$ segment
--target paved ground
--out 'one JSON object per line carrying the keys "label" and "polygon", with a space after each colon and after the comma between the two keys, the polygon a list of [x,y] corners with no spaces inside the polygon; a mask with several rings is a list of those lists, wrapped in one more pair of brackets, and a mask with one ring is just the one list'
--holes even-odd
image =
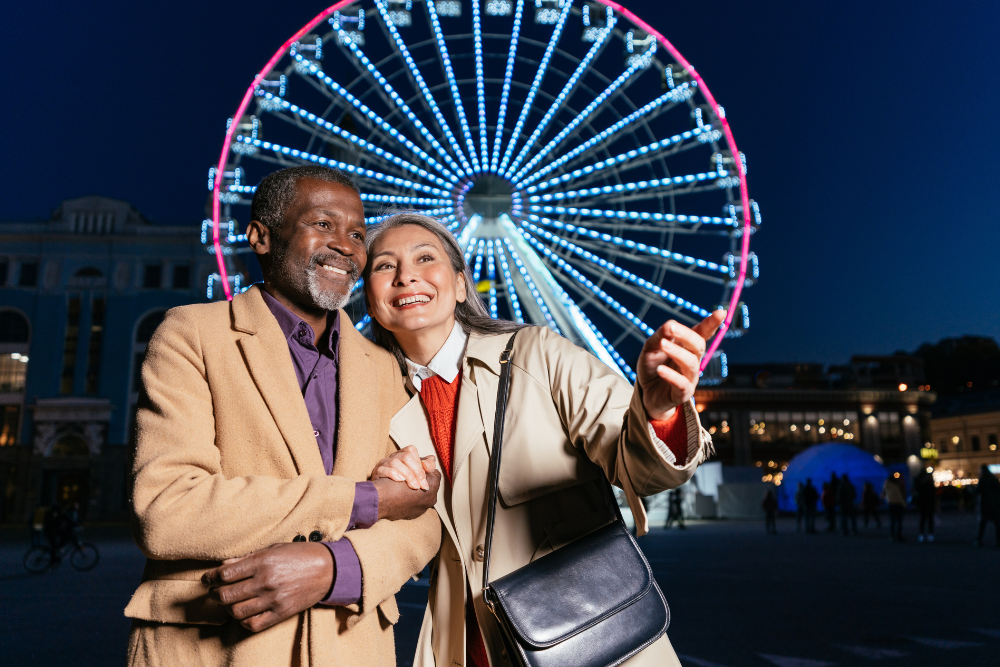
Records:
{"label": "paved ground", "polygon": [[[884,532],[863,531],[860,537],[796,534],[791,520],[779,521],[779,535],[765,536],[761,523],[707,522],[689,526],[687,530],[656,530],[641,541],[673,610],[670,638],[686,667],[822,667],[828,665],[863,665],[873,661],[904,666],[1000,664],[1000,575],[1000,549],[971,547],[974,528],[972,515],[944,515],[935,544],[916,543],[914,517],[907,517],[907,544],[891,544]],[[120,614],[142,572],[142,559],[122,528],[91,529],[86,538],[100,545],[103,560],[94,572],[78,573],[67,566],[41,576],[27,576],[19,564],[27,542],[20,531],[0,530],[0,605],[6,619],[0,628],[0,665],[121,665],[129,623]],[[428,589],[409,585],[400,596],[402,619],[398,629],[400,665],[409,664]]]}

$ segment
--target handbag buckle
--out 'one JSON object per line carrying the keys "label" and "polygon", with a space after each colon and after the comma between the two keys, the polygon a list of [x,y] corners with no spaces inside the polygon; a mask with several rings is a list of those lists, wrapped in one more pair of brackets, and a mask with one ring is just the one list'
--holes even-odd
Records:
{"label": "handbag buckle", "polygon": [[500,360],[500,364],[504,364],[508,363],[511,355],[512,351],[511,349],[506,349],[501,353]]}

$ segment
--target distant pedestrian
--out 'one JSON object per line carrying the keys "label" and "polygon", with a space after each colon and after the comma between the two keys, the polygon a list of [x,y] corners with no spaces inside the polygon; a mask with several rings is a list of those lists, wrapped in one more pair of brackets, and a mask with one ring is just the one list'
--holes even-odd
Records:
{"label": "distant pedestrian", "polygon": [[33,514],[31,525],[32,531],[32,536],[31,540],[32,546],[42,546],[45,540],[45,533],[44,531],[49,508],[45,506],[38,506]]}
{"label": "distant pedestrian", "polygon": [[813,484],[811,478],[807,478],[806,483],[802,491],[802,499],[805,509],[805,516],[806,532],[810,534],[816,534],[816,529],[815,523],[816,519],[817,503],[821,496]]}
{"label": "distant pedestrian", "polygon": [[685,529],[682,507],[682,492],[678,487],[668,492],[668,510],[667,519],[664,527],[669,528],[672,523],[676,522],[679,529]]}
{"label": "distant pedestrian", "polygon": [[839,488],[840,480],[836,472],[831,472],[831,478],[829,484],[831,490],[836,504],[836,500],[839,495]]}
{"label": "distant pedestrian", "polygon": [[803,494],[804,486],[801,480],[798,484],[794,499],[796,506],[796,530],[797,532],[801,531],[805,512],[804,499]]}
{"label": "distant pedestrian", "polygon": [[776,516],[778,508],[778,502],[773,489],[769,489],[763,499],[762,506],[765,512],[765,526],[767,534],[776,534]]}
{"label": "distant pedestrian", "polygon": [[858,534],[855,505],[857,498],[857,493],[856,488],[845,473],[840,480],[839,489],[839,503],[841,516],[842,532],[844,536],[848,536],[848,523],[854,535]]}
{"label": "distant pedestrian", "polygon": [[878,529],[881,529],[881,523],[880,516],[878,511],[881,500],[879,495],[875,490],[872,482],[865,482],[862,491],[862,502],[864,525],[867,530],[869,523],[869,517],[873,518]]}
{"label": "distant pedestrian", "polygon": [[988,465],[981,465],[976,493],[979,500],[979,506],[980,518],[978,536],[975,544],[980,547],[984,542],[984,535],[987,523],[993,522],[995,529],[997,547],[1000,548],[1000,481],[990,471]]}
{"label": "distant pedestrian", "polygon": [[827,522],[827,532],[836,532],[836,498],[833,486],[829,483],[824,483],[821,499]]}
{"label": "distant pedestrian", "polygon": [[917,477],[914,482],[915,503],[919,511],[920,515],[918,542],[934,542],[934,524],[936,504],[937,500],[935,487],[932,475],[925,468]]}
{"label": "distant pedestrian", "polygon": [[902,534],[902,525],[906,501],[905,492],[902,481],[899,477],[899,473],[895,473],[886,480],[882,492],[882,496],[888,504],[890,519],[890,529],[891,539],[895,542],[901,542],[905,541]]}

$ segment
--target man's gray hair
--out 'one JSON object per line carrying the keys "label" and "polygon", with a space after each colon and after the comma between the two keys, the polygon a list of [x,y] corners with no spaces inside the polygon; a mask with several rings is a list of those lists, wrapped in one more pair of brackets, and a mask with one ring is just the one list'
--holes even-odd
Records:
{"label": "man's gray hair", "polygon": [[346,173],[340,170],[318,165],[305,165],[282,169],[269,174],[262,179],[253,196],[250,215],[251,220],[258,220],[273,232],[279,228],[285,213],[297,194],[296,184],[300,179],[309,178],[344,185],[360,195],[359,188]]}
{"label": "man's gray hair", "polygon": [[[486,306],[478,295],[470,267],[466,263],[460,246],[455,238],[442,223],[431,217],[414,212],[400,212],[392,215],[381,222],[368,228],[365,242],[367,253],[370,258],[379,237],[388,230],[410,225],[420,227],[435,234],[440,240],[449,259],[452,269],[463,276],[466,288],[466,301],[456,304],[455,319],[467,333],[494,334],[511,333],[527,326],[507,320],[492,318]],[[394,354],[404,375],[407,371],[404,355],[393,334],[372,318],[370,327],[372,340]],[[370,275],[372,262],[368,262],[362,274],[366,281]]]}

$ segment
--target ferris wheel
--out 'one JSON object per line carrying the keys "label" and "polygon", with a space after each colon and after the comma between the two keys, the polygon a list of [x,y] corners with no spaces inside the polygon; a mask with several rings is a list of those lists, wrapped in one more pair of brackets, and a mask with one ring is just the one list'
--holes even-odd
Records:
{"label": "ferris wheel", "polygon": [[[202,239],[217,258],[218,272],[208,279],[208,298],[230,297],[247,284],[234,258],[249,251],[240,230],[248,221],[254,183],[276,168],[304,164],[326,165],[347,171],[360,186],[368,224],[377,222],[396,210],[415,210],[440,219],[457,237],[473,270],[479,292],[493,316],[546,325],[587,348],[631,381],[636,377],[630,361],[657,326],[672,318],[692,325],[718,307],[728,308],[727,319],[703,360],[704,384],[725,377],[725,355],[716,349],[723,338],[741,335],[749,325],[749,311],[740,294],[759,277],[757,258],[749,249],[750,236],[760,225],[759,207],[747,194],[745,156],[738,151],[725,114],[698,73],[664,37],[621,5],[605,0],[345,0],[325,9],[282,45],[254,79],[229,123],[219,161],[209,172],[213,217],[202,224]],[[357,287],[348,309],[360,330],[368,324]]]}

